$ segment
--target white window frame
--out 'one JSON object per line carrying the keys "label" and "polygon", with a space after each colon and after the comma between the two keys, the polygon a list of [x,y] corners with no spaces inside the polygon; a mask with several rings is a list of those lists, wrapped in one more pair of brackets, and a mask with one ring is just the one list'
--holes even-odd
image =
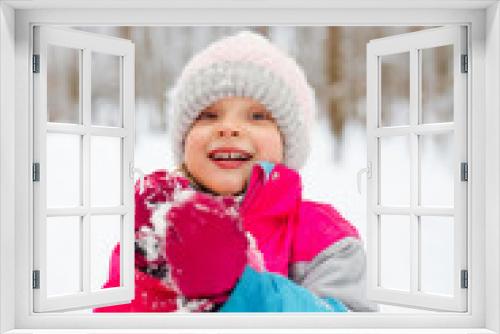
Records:
{"label": "white window frame", "polygon": [[[326,0],[302,1],[249,1],[227,2],[219,0],[126,1],[39,0],[35,1],[9,0],[0,3],[0,222],[0,333],[40,333],[49,328],[84,329],[94,328],[93,333],[106,333],[113,329],[137,328],[144,334],[156,331],[143,329],[146,322],[153,328],[162,328],[161,333],[178,333],[180,328],[191,329],[190,333],[253,332],[269,333],[271,328],[280,333],[346,333],[341,328],[352,328],[351,333],[416,333],[416,327],[420,333],[500,333],[500,227],[500,185],[500,116],[500,8],[497,1],[470,0],[454,1],[437,0],[429,1],[401,0],[369,1],[355,0],[331,2]],[[470,194],[468,255],[470,266],[467,313],[417,314],[260,314],[256,315],[242,314],[107,314],[93,315],[33,314],[31,281],[32,223],[31,141],[33,137],[31,75],[31,26],[35,24],[100,25],[383,25],[423,25],[468,24],[471,29],[469,45],[471,64],[468,129],[471,135],[468,143],[470,155],[469,164]],[[242,330],[251,326],[264,330]],[[233,328],[224,331],[216,328]]]}
{"label": "white window frame", "polygon": [[[430,29],[372,40],[367,46],[367,142],[369,177],[367,183],[367,218],[368,298],[377,302],[399,305],[412,305],[418,308],[464,312],[467,308],[467,289],[462,288],[462,271],[467,269],[467,196],[468,182],[461,180],[461,163],[467,163],[467,82],[469,73],[463,73],[462,64],[462,55],[467,55],[467,30],[465,26],[450,26]],[[440,216],[452,218],[453,231],[452,256],[453,265],[452,274],[452,294],[446,296],[420,290],[421,267],[419,226],[421,218],[427,216]],[[420,119],[421,115],[421,50],[445,46],[452,46],[453,54],[451,61],[453,77],[453,120],[449,122],[440,122],[432,124],[423,124]],[[449,207],[432,207],[420,204],[419,189],[422,180],[419,174],[420,164],[420,137],[433,134],[453,134],[453,204]],[[380,230],[382,216],[388,217],[392,215],[408,217],[409,291],[404,291],[383,287],[380,282],[382,265],[381,250],[383,234]],[[394,126],[381,124],[382,113],[381,108],[381,56],[408,54],[409,68],[409,96],[408,125]],[[407,139],[408,147],[409,200],[408,205],[387,205],[379,202],[382,183],[380,171],[381,155],[381,147],[380,140],[397,137]]]}
{"label": "white window frame", "polygon": [[[133,193],[134,122],[135,89],[134,66],[134,44],[127,40],[59,27],[36,26],[34,34],[34,51],[39,57],[39,73],[33,76],[34,88],[33,122],[34,126],[34,162],[39,163],[39,181],[33,184],[34,202],[33,214],[34,242],[33,268],[39,272],[39,288],[34,289],[34,308],[36,312],[76,309],[92,306],[126,303],[134,298],[134,216]],[[80,277],[81,291],[61,296],[48,296],[47,247],[47,217],[65,217],[72,216],[80,218],[81,236],[81,270]],[[47,154],[47,137],[48,133],[79,135],[81,139],[80,184],[81,201],[74,208],[47,208]],[[78,52],[80,83],[79,124],[73,124],[49,122],[47,118],[47,52],[48,45],[70,48]],[[92,215],[118,215],[120,219],[120,286],[96,291],[91,290],[91,219]],[[121,124],[117,127],[93,126],[91,119],[92,52],[114,56],[119,59],[119,75]],[[91,204],[91,169],[89,163],[92,150],[91,138],[96,137],[120,138],[120,205],[94,208]]]}

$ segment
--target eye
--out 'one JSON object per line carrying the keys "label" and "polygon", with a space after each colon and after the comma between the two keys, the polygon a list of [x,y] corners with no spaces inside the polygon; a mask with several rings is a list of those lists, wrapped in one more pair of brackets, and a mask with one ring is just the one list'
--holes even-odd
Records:
{"label": "eye", "polygon": [[270,113],[265,111],[253,111],[252,110],[251,115],[252,120],[272,120],[272,117]]}
{"label": "eye", "polygon": [[199,114],[199,116],[195,119],[198,120],[216,120],[218,116],[219,115],[215,112],[211,111],[204,111]]}

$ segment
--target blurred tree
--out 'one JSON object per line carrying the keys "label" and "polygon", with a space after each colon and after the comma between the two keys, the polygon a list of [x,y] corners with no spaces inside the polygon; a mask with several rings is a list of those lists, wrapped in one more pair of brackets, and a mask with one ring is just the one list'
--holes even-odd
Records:
{"label": "blurred tree", "polygon": [[[211,26],[207,27],[187,26],[178,27],[75,27],[79,29],[129,39],[136,45],[136,116],[137,126],[149,131],[164,132],[168,129],[168,99],[165,92],[172,87],[186,62],[196,53],[214,40],[242,29],[251,29],[269,37],[279,47],[290,54],[304,69],[308,79],[316,91],[319,117],[325,112],[328,116],[334,142],[334,156],[337,161],[342,159],[344,129],[347,121],[356,122],[364,126],[366,119],[366,44],[372,39],[421,30],[430,27],[352,27],[338,26],[332,27],[256,26],[252,27],[232,26]],[[405,95],[404,87],[409,79],[409,72],[404,63],[392,63],[389,75],[382,79],[388,82],[388,93],[395,97]],[[448,60],[446,55],[437,52],[430,74],[436,79],[435,89],[444,93],[450,87],[449,78],[446,78]],[[106,80],[101,80],[99,90],[105,92]],[[56,79],[52,78],[49,84],[56,84]],[[75,91],[70,94],[76,99]]]}

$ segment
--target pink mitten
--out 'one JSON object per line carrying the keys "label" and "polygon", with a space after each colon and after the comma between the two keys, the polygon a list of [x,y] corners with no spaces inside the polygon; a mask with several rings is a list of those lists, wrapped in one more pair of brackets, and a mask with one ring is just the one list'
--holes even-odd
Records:
{"label": "pink mitten", "polygon": [[[173,201],[174,193],[180,189],[185,189],[189,187],[189,181],[188,179],[174,173],[170,173],[165,170],[157,170],[152,173],[146,175],[135,183],[135,238],[136,246],[135,263],[136,267],[148,272],[154,271],[161,272],[165,267],[165,263],[164,254],[157,250],[162,243],[163,245],[164,231],[161,226],[153,226],[152,216],[158,205],[164,203]],[[155,231],[158,227],[159,231]]]}
{"label": "pink mitten", "polygon": [[166,248],[166,257],[171,269],[171,277],[182,295],[187,298],[196,299],[206,298],[212,300],[223,301],[234,287],[244,269],[247,259],[247,242],[235,202],[231,197],[215,197],[204,193],[194,192],[190,197],[179,205],[172,207],[167,214]]}
{"label": "pink mitten", "polygon": [[157,170],[152,173],[145,176],[142,180],[138,180],[135,185],[135,231],[139,230],[143,226],[151,226],[151,216],[154,203],[172,201],[175,189],[186,189],[189,185],[189,180],[180,176],[169,173],[164,170]]}

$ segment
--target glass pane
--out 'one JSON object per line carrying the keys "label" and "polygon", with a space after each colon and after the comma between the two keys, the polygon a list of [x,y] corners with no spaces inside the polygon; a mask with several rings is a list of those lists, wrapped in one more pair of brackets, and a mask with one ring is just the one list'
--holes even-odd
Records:
{"label": "glass pane", "polygon": [[421,278],[420,290],[424,292],[448,295],[453,295],[454,241],[454,229],[452,217],[423,217],[420,218],[420,232]]}
{"label": "glass pane", "polygon": [[47,100],[48,122],[74,123],[80,123],[80,51],[82,50],[50,45],[48,45],[47,54]]}
{"label": "glass pane", "polygon": [[381,287],[398,290],[410,291],[410,217],[399,215],[382,215],[380,218],[380,258],[381,264],[380,283]]}
{"label": "glass pane", "polygon": [[410,149],[408,136],[392,136],[388,137],[379,138],[380,152],[380,162],[379,166],[380,184],[380,205],[391,206],[410,206],[410,158],[409,154]]}
{"label": "glass pane", "polygon": [[75,207],[81,204],[80,178],[81,152],[81,136],[79,135],[52,133],[47,133],[47,167],[46,171],[47,181],[47,207],[51,208],[58,207]]}
{"label": "glass pane", "polygon": [[91,204],[93,206],[115,206],[121,204],[121,138],[114,137],[92,136],[91,141]]}
{"label": "glass pane", "polygon": [[453,147],[453,133],[448,134],[428,135],[419,135],[421,166],[421,206],[441,206],[454,207],[454,181],[453,166],[454,160]]}
{"label": "glass pane", "polygon": [[449,45],[440,47],[425,49],[421,50],[421,70],[422,122],[423,123],[449,122],[453,121],[453,82],[454,78],[453,73],[453,45]]}
{"label": "glass pane", "polygon": [[120,56],[111,55],[93,52],[92,55],[92,76],[91,90],[92,94],[91,99],[91,113],[92,125],[119,127],[122,125],[121,114],[121,100],[120,96],[121,70]]}
{"label": "glass pane", "polygon": [[91,288],[93,291],[101,289],[108,279],[109,268],[112,252],[116,245],[120,242],[121,228],[121,215],[104,215],[100,216],[91,216]]}
{"label": "glass pane", "polygon": [[410,60],[409,52],[399,54],[380,56],[380,74],[381,78],[380,87],[381,111],[381,127],[388,126],[409,125],[409,107],[410,85],[409,75],[410,67]]}
{"label": "glass pane", "polygon": [[80,278],[81,276],[81,237],[80,233],[81,229],[81,218],[77,216],[75,217],[47,217],[47,293],[49,296],[54,295],[63,295],[82,291]]}

